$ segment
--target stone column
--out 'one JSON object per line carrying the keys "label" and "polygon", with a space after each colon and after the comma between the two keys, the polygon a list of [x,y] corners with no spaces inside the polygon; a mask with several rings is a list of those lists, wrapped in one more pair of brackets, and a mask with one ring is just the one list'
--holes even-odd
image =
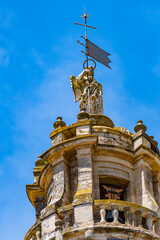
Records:
{"label": "stone column", "polygon": [[158,209],[158,206],[154,198],[153,191],[152,176],[149,164],[148,165],[147,159],[142,157],[142,159],[141,159],[136,163],[135,168],[135,181],[136,199],[136,203],[148,208],[149,208],[155,211]]}
{"label": "stone column", "polygon": [[78,186],[77,191],[74,197],[74,210],[75,224],[77,225],[82,224],[86,224],[87,222],[87,225],[93,224],[93,210],[92,201],[93,203],[92,194],[92,184],[93,180],[92,171],[92,146],[90,145],[85,145],[87,146],[83,146],[76,148],[77,152],[78,168]]}

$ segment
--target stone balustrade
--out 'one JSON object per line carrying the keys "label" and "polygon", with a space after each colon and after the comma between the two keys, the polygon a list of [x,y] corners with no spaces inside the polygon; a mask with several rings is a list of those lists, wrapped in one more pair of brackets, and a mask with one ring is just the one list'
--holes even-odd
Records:
{"label": "stone balustrade", "polygon": [[94,203],[94,207],[95,211],[99,210],[100,219],[99,223],[102,224],[107,224],[107,216],[111,217],[108,219],[110,223],[114,224],[118,224],[131,225],[134,227],[140,227],[155,232],[154,225],[158,220],[160,217],[158,214],[151,210],[140,205],[129,202],[121,201],[117,200],[113,200],[107,199],[109,200],[95,200]]}
{"label": "stone balustrade", "polygon": [[[154,226],[159,219],[160,219],[160,215],[153,211],[140,205],[134,203],[117,200],[107,199],[109,200],[94,200],[93,204],[94,220],[94,226],[99,226],[104,227],[111,226],[115,227],[116,226],[127,227],[132,226],[133,229],[137,228],[141,228],[145,231],[151,231],[153,235],[157,233]],[[68,232],[69,230],[73,230],[76,226],[74,220],[74,208],[73,204],[69,204],[64,206],[57,209],[57,216],[58,218],[55,223],[55,232],[58,239],[62,237],[62,232]],[[24,240],[41,240],[41,230],[40,225],[42,219],[38,220],[30,229],[25,236]],[[110,217],[109,222],[106,217],[108,213]]]}

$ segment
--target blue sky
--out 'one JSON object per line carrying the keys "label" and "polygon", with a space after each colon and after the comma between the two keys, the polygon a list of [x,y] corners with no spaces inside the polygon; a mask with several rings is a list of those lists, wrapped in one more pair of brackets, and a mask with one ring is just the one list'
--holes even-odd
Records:
{"label": "blue sky", "polygon": [[85,5],[91,17],[88,24],[96,26],[97,30],[89,29],[88,38],[103,49],[111,53],[111,70],[98,63],[95,72],[95,79],[102,83],[104,98],[104,110],[106,115],[112,119],[116,126],[127,127],[132,133],[137,120],[142,119],[147,126],[147,133],[154,136],[160,144],[159,134],[160,130],[160,43],[160,1],[143,0],[139,1],[117,0],[109,1],[103,0],[97,1],[93,0],[83,1],[59,1],[41,0],[15,1],[5,0],[0,2],[0,119],[0,152],[1,156],[0,167],[0,180],[1,184],[0,205],[1,214],[0,221],[0,231],[4,239],[22,240],[27,231],[35,221],[35,215],[34,210],[27,198],[25,190],[25,184],[33,182],[32,170],[38,155],[44,152],[50,145],[49,133],[53,130],[53,124],[57,116],[62,116],[67,125],[76,121],[76,117],[79,112],[78,104],[74,103],[73,95],[69,79],[70,75],[78,75],[82,70],[84,56],[80,51],[82,47],[75,42],[84,32],[83,28],[72,24],[81,21],[80,15],[84,10]]}

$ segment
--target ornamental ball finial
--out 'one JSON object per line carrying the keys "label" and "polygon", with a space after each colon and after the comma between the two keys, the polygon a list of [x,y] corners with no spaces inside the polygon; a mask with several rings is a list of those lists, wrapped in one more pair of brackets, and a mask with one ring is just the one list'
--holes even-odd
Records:
{"label": "ornamental ball finial", "polygon": [[154,138],[154,136],[150,136],[150,138],[156,146],[157,147],[158,147],[158,143]]}
{"label": "ornamental ball finial", "polygon": [[139,132],[141,130],[144,132],[146,132],[147,128],[143,123],[143,121],[142,120],[138,120],[137,123],[137,124],[134,128],[135,133],[136,132]]}
{"label": "ornamental ball finial", "polygon": [[55,129],[56,128],[58,128],[61,127],[59,128],[66,126],[66,124],[63,120],[62,122],[62,117],[58,116],[57,119],[56,123],[55,121],[53,125]]}
{"label": "ornamental ball finial", "polygon": [[80,120],[85,119],[89,119],[89,115],[86,111],[86,108],[81,108],[81,112],[77,115],[77,119]]}
{"label": "ornamental ball finial", "polygon": [[38,167],[36,166],[41,166],[45,165],[45,163],[44,159],[43,159],[39,157],[38,160],[35,161],[35,166]]}

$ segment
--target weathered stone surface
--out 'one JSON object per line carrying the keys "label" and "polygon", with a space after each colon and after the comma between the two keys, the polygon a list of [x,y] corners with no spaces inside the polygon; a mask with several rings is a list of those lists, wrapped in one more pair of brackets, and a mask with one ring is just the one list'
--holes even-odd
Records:
{"label": "weathered stone surface", "polygon": [[81,126],[77,127],[76,132],[76,134],[77,136],[86,135],[90,133],[90,126],[88,125],[84,125],[86,126]]}
{"label": "weathered stone surface", "polygon": [[36,217],[38,220],[40,218],[41,212],[47,205],[46,199],[43,197],[36,197],[35,203]]}
{"label": "weathered stone surface", "polygon": [[42,220],[41,224],[42,234],[42,239],[45,240],[50,239],[51,236],[55,236],[55,228],[56,214],[53,214],[49,216]]}
{"label": "weathered stone surface", "polygon": [[[74,124],[70,126],[59,127],[53,131],[50,136],[52,140],[52,147],[39,157],[43,159],[43,166],[39,165],[42,161],[37,162],[34,172],[36,179],[35,183],[27,186],[27,193],[29,198],[36,210],[38,220],[27,233],[24,240],[29,240],[33,238],[44,240],[60,240],[64,239],[77,240],[92,239],[96,240],[117,239],[127,239],[146,240],[160,240],[160,214],[159,210],[160,202],[160,158],[158,154],[157,148],[153,148],[154,144],[153,139],[138,127],[138,131],[133,135],[129,130],[114,126],[113,122],[105,116],[92,114],[85,119],[80,119]],[[116,195],[117,199],[105,199],[111,197],[108,193],[102,194],[102,185],[108,186],[115,195],[114,191],[123,191],[123,195]],[[111,222],[106,221],[106,211],[112,214]],[[61,221],[61,226],[55,225],[58,216]],[[38,226],[42,232],[36,230]]]}
{"label": "weathered stone surface", "polygon": [[85,233],[85,238],[86,240],[90,240],[94,239],[94,235],[92,230],[87,230]]}
{"label": "weathered stone surface", "polygon": [[87,224],[87,226],[93,225],[93,208],[92,204],[86,204],[84,205],[80,205],[75,207],[74,210],[75,224],[76,226],[81,225],[83,226]]}

